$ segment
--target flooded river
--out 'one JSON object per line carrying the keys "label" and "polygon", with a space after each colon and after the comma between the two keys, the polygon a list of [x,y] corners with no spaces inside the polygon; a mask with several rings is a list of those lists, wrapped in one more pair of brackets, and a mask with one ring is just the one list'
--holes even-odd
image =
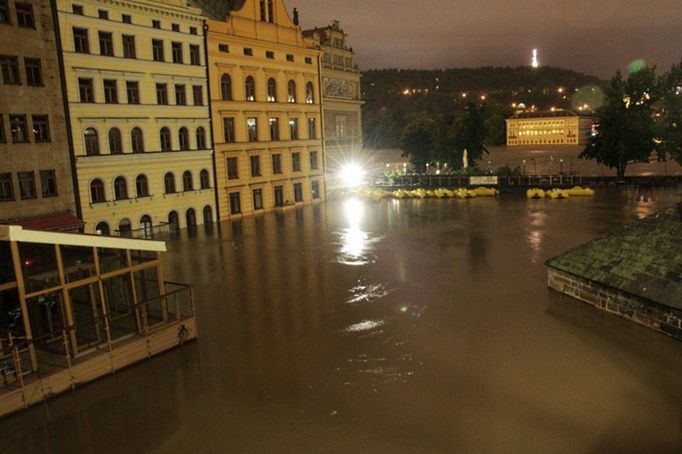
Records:
{"label": "flooded river", "polygon": [[531,200],[509,193],[497,199],[384,201],[380,203],[348,199],[223,224],[219,230],[171,240],[165,261],[166,279],[194,283],[198,302],[199,340],[0,421],[3,452],[164,452],[390,453],[459,452],[679,452],[682,448],[682,344],[547,290],[545,260],[581,243],[682,199],[682,190],[612,190],[599,190],[596,197],[561,201]]}

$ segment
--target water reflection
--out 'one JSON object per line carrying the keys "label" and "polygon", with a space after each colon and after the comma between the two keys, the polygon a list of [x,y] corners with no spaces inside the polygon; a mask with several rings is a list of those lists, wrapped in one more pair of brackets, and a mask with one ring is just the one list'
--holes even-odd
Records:
{"label": "water reflection", "polygon": [[372,238],[369,233],[362,229],[362,225],[365,215],[365,203],[356,198],[352,197],[343,201],[342,210],[347,227],[343,229],[338,233],[341,245],[338,258],[339,263],[347,265],[365,265],[375,261],[375,256],[369,253],[370,245],[378,240],[378,238]]}

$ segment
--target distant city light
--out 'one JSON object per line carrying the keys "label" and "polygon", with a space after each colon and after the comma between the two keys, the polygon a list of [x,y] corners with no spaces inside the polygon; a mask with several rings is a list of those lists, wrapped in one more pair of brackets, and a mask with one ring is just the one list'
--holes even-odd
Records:
{"label": "distant city light", "polygon": [[482,94],[480,97],[481,100],[485,100],[486,98],[486,96]]}
{"label": "distant city light", "polygon": [[467,93],[465,92],[462,93],[462,98],[466,98],[467,97]]}
{"label": "distant city light", "polygon": [[563,93],[564,91],[565,90],[561,87],[559,87],[557,91],[559,92],[557,93]]}

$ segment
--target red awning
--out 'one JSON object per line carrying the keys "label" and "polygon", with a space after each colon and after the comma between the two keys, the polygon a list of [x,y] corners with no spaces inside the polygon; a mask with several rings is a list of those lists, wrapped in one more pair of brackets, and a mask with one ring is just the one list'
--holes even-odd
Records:
{"label": "red awning", "polygon": [[50,215],[31,218],[26,218],[10,222],[8,223],[22,226],[24,228],[34,230],[63,231],[72,231],[81,229],[84,225],[82,220],[68,213],[61,213]]}

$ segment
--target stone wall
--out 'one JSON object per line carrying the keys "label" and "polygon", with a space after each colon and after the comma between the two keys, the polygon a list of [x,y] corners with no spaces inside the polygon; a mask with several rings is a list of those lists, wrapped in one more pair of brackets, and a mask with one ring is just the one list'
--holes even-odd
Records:
{"label": "stone wall", "polygon": [[617,315],[673,337],[682,341],[682,311],[659,304],[642,298],[609,288],[595,282],[551,268],[548,271],[548,286],[554,290],[589,304],[604,311]]}

